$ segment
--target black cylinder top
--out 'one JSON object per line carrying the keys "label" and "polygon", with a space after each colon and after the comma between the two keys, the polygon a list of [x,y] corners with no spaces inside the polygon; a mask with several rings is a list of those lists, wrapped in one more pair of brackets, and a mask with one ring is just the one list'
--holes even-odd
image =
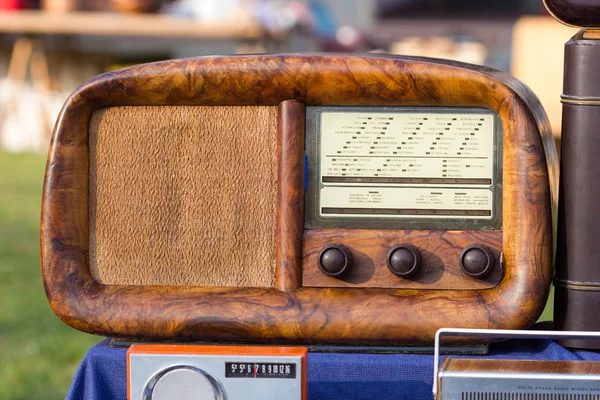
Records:
{"label": "black cylinder top", "polygon": [[600,3],[596,0],[544,0],[545,5],[549,11],[555,18],[564,23],[570,25],[588,28],[595,27],[600,27]]}

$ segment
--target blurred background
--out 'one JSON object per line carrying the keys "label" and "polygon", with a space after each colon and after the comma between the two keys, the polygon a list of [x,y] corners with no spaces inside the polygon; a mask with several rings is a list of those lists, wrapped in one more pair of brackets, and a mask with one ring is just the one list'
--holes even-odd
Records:
{"label": "blurred background", "polygon": [[[377,52],[445,58],[485,65],[511,73],[529,85],[542,101],[549,115],[558,142],[560,138],[560,96],[562,88],[563,45],[576,31],[557,23],[547,15],[540,0],[178,0],[0,0],[0,370],[0,399],[64,399],[76,367],[88,348],[103,339],[70,329],[55,317],[46,301],[39,271],[39,218],[46,153],[53,124],[68,94],[85,81],[103,72],[128,65],[165,59],[223,54],[279,52]],[[551,319],[551,309],[547,308],[541,319]]]}

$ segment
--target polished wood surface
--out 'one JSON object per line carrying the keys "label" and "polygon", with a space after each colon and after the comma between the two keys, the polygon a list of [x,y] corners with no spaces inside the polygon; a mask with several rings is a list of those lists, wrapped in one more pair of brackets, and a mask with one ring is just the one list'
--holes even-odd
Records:
{"label": "polished wood surface", "polygon": [[0,32],[9,33],[38,34],[58,34],[81,35],[154,37],[228,39],[256,39],[265,36],[265,31],[260,25],[250,20],[238,20],[210,23],[156,14],[111,13],[107,12],[80,12],[54,13],[32,10],[20,10],[22,11],[0,12]]}
{"label": "polished wood surface", "polygon": [[[414,230],[401,231],[391,230],[353,230],[331,229],[329,230],[306,230],[304,238],[302,285],[306,287],[349,287],[417,289],[422,290],[468,290],[493,288],[501,281],[503,273],[499,255],[502,251],[502,233],[474,231],[465,232]],[[342,278],[335,278],[324,275],[317,266],[317,259],[321,250],[327,245],[340,242],[351,250],[354,264],[349,273]],[[406,243],[415,246],[421,252],[422,266],[417,273],[409,278],[401,278],[393,274],[386,265],[387,253],[393,246]],[[495,266],[491,273],[482,279],[473,278],[464,273],[459,265],[462,249],[473,244],[483,244],[493,252],[495,257]]]}
{"label": "polished wood surface", "polygon": [[579,361],[527,360],[476,359],[472,359],[468,358],[464,359],[449,357],[444,360],[439,372],[508,372],[521,373],[576,374],[591,374],[600,375],[600,362]]}
{"label": "polished wood surface", "polygon": [[[290,55],[270,56],[211,57],[141,65],[104,74],[83,85],[68,99],[56,125],[49,154],[43,196],[41,231],[41,251],[43,282],[52,308],[67,324],[84,331],[113,336],[141,336],[157,338],[223,340],[301,340],[329,342],[432,342],[437,328],[447,327],[519,329],[534,324],[545,304],[550,284],[552,260],[552,198],[555,185],[552,173],[550,181],[546,161],[552,166],[556,155],[542,145],[552,133],[544,127],[544,112],[528,91],[496,71],[457,63],[376,55],[366,57]],[[495,288],[479,290],[431,290],[356,288],[318,288],[302,287],[292,292],[271,288],[233,288],[101,285],[90,276],[88,261],[88,126],[93,110],[118,105],[278,105],[288,99],[307,105],[475,106],[490,109],[500,116],[503,134],[503,251],[505,262],[504,277]]]}
{"label": "polished wood surface", "polygon": [[277,226],[276,281],[277,288],[283,291],[292,291],[301,287],[302,281],[302,235],[304,220],[304,194],[303,190],[304,168],[304,154],[305,108],[302,103],[292,100],[282,102],[279,107],[278,124],[278,140],[277,144],[279,157],[278,174]]}
{"label": "polished wood surface", "polygon": [[596,29],[588,29],[584,31],[583,36],[584,39],[596,40],[600,39],[600,30]]}

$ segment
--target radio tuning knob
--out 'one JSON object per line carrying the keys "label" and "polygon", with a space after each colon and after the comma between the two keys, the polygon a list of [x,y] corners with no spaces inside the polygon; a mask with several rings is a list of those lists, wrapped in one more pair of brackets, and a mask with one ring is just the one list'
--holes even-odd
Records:
{"label": "radio tuning knob", "polygon": [[318,259],[318,265],[321,271],[325,274],[332,277],[341,278],[351,269],[353,262],[351,251],[345,246],[337,244],[325,246],[320,253]]}
{"label": "radio tuning knob", "polygon": [[491,272],[495,263],[495,259],[491,250],[484,245],[478,244],[468,246],[464,249],[461,255],[460,262],[461,267],[467,275],[477,278],[483,278]]}
{"label": "radio tuning knob", "polygon": [[211,400],[221,400],[225,399],[225,393],[223,387],[219,381],[204,371],[191,366],[174,366],[166,369],[153,376],[147,384],[145,388],[142,400],[194,399]]}
{"label": "radio tuning knob", "polygon": [[421,266],[422,262],[420,251],[415,247],[409,244],[402,244],[392,247],[387,255],[386,263],[391,272],[400,277],[407,278],[417,273]]}

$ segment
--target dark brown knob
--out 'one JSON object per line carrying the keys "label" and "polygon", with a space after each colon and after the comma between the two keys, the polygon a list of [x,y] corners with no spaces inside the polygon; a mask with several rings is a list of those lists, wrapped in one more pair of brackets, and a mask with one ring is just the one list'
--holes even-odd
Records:
{"label": "dark brown knob", "polygon": [[482,278],[489,274],[493,268],[495,263],[494,255],[486,246],[479,244],[475,244],[467,247],[463,250],[460,261],[461,268],[467,275],[478,278]]}
{"label": "dark brown knob", "polygon": [[352,255],[349,249],[343,245],[336,244],[325,247],[320,253],[318,259],[318,265],[321,271],[326,275],[339,278],[346,274],[352,266]]}
{"label": "dark brown knob", "polygon": [[417,248],[408,244],[402,244],[393,247],[387,254],[387,265],[391,272],[400,277],[406,278],[415,274],[421,268],[421,254]]}

